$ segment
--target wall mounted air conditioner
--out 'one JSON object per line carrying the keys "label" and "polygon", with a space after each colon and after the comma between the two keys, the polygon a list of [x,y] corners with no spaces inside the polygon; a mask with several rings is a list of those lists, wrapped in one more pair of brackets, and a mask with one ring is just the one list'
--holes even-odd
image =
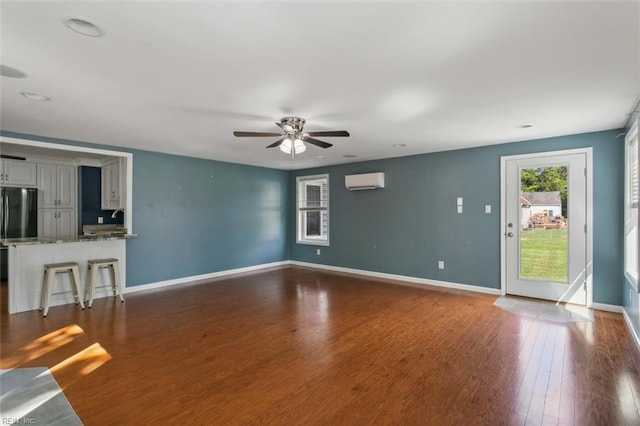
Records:
{"label": "wall mounted air conditioner", "polygon": [[345,185],[347,189],[351,191],[356,190],[365,190],[381,188],[385,188],[384,173],[382,172],[376,172],[378,173],[373,173],[353,175],[345,175]]}

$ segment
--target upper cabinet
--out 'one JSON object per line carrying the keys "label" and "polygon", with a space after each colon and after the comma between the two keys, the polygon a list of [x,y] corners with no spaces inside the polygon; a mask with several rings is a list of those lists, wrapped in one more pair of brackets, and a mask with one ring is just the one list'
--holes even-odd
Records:
{"label": "upper cabinet", "polygon": [[125,204],[124,185],[125,179],[123,178],[124,166],[124,160],[119,159],[102,166],[101,184],[102,186],[101,207],[104,210],[125,209]]}
{"label": "upper cabinet", "polygon": [[76,167],[68,165],[38,164],[38,186],[42,192],[42,198],[39,204],[39,208],[52,208],[59,209],[63,208],[72,209],[76,207],[77,189]]}
{"label": "upper cabinet", "polygon": [[37,165],[26,161],[8,160],[2,159],[4,160],[0,160],[0,184],[6,186],[34,187],[37,186]]}

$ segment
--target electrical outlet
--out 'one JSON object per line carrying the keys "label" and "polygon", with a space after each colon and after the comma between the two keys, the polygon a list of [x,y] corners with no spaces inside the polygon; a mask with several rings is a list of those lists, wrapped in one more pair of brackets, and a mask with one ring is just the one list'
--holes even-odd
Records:
{"label": "electrical outlet", "polygon": [[321,249],[318,248],[316,251],[316,254],[319,255],[321,254]]}
{"label": "electrical outlet", "polygon": [[98,217],[97,222],[98,220],[98,224],[103,224],[103,217]]}
{"label": "electrical outlet", "polygon": [[444,263],[444,261],[438,261],[438,269],[444,270],[443,269],[445,268]]}

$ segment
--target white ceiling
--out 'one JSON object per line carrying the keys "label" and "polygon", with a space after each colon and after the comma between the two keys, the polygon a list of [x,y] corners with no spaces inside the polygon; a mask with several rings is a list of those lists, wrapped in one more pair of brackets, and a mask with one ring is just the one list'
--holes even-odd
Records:
{"label": "white ceiling", "polygon": [[[294,169],[618,128],[623,126],[640,95],[640,2],[486,1],[457,2],[401,1],[302,2],[250,1],[1,1],[1,64],[27,73],[27,78],[1,77],[1,126],[3,130],[121,146],[284,169]],[[289,157],[276,149],[264,149],[277,138],[234,138],[233,130],[279,132],[274,123],[287,114],[307,118],[306,130],[349,130],[351,138],[320,138],[335,145],[325,150],[311,146],[291,164]],[[85,18],[106,30],[105,38],[82,37],[60,23],[68,16]],[[30,101],[20,95],[21,90],[50,96],[47,102]]]}

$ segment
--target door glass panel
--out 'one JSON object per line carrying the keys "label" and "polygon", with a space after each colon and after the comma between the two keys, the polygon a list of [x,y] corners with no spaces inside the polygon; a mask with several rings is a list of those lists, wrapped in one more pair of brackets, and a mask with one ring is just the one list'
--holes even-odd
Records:
{"label": "door glass panel", "polygon": [[568,283],[568,251],[567,182],[568,166],[555,166],[551,167],[520,169],[520,220],[520,278]]}

